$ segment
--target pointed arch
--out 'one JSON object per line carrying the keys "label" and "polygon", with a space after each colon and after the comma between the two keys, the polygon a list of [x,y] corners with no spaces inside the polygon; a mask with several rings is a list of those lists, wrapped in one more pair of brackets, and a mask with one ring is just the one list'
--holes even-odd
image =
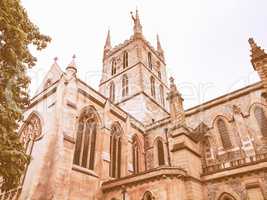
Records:
{"label": "pointed arch", "polygon": [[100,124],[100,119],[95,108],[92,106],[88,106],[83,109],[82,110],[79,116],[78,121],[78,125],[76,137],[75,149],[74,154],[73,163],[82,167],[92,170],[94,170],[95,162],[95,155],[96,145],[97,131]]}
{"label": "pointed arch", "polygon": [[122,153],[122,142],[123,130],[121,126],[118,122],[116,122],[111,126],[110,145],[111,162],[110,165],[110,176],[114,178],[119,178],[121,177]]}
{"label": "pointed arch", "polygon": [[109,90],[109,97],[110,101],[115,102],[115,93],[116,89],[115,91],[115,85],[113,81],[110,83]]}
{"label": "pointed arch", "polygon": [[234,198],[234,196],[228,193],[225,192],[223,193],[219,196],[218,200],[236,200],[238,199]]}
{"label": "pointed arch", "polygon": [[110,62],[112,62],[111,71],[111,75],[115,75],[116,73],[116,60],[114,59]]}
{"label": "pointed arch", "polygon": [[128,96],[129,90],[129,86],[128,88],[129,83],[127,82],[129,82],[127,74],[124,74],[122,78],[122,97],[124,97]]}
{"label": "pointed arch", "polygon": [[25,122],[22,126],[19,132],[20,141],[22,144],[25,150],[26,155],[30,155],[32,151],[33,146],[35,141],[41,138],[42,134],[42,126],[41,119],[37,113],[36,112],[32,112],[29,116]]}
{"label": "pointed arch", "polygon": [[214,160],[214,157],[212,149],[212,143],[211,139],[212,140],[211,136],[207,135],[206,134],[201,142],[201,145],[202,149],[201,147],[203,158],[203,163],[206,167],[207,166],[212,164],[212,160]]}
{"label": "pointed arch", "polygon": [[148,65],[151,70],[152,70],[152,57],[151,52],[148,52]]}
{"label": "pointed arch", "polygon": [[221,118],[219,118],[218,120],[217,118],[216,124],[221,140],[223,148],[225,149],[229,149],[232,148],[232,144],[230,136],[230,133],[227,125],[225,121]]}
{"label": "pointed arch", "polygon": [[146,191],[143,196],[142,200],[154,200],[155,199],[153,195],[150,191]]}
{"label": "pointed arch", "polygon": [[128,66],[128,52],[125,50],[123,53],[123,69],[127,68]]}
{"label": "pointed arch", "polygon": [[138,136],[137,135],[136,133],[133,137],[132,142],[132,147],[133,163],[133,168],[134,174],[139,173],[140,171],[140,167],[141,161],[140,163],[141,154],[142,154],[140,141]]}
{"label": "pointed arch", "polygon": [[262,107],[258,105],[257,104],[254,108],[254,115],[256,119],[258,126],[263,137],[267,137],[267,120],[266,113],[263,108],[264,107]]}
{"label": "pointed arch", "polygon": [[166,160],[165,155],[165,150],[164,141],[161,137],[157,137],[154,142],[154,146],[155,150],[154,152],[156,160],[156,165],[159,166],[165,165]]}
{"label": "pointed arch", "polygon": [[151,95],[151,96],[155,98],[156,95],[155,90],[155,80],[153,76],[151,76],[150,79]]}

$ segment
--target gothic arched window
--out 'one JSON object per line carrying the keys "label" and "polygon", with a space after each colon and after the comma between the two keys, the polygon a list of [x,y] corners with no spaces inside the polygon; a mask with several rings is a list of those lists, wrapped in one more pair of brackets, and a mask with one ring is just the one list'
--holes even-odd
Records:
{"label": "gothic arched window", "polygon": [[255,117],[257,121],[259,127],[262,135],[265,137],[267,137],[267,119],[264,111],[263,108],[262,108],[258,106],[256,108],[255,106],[254,113]]}
{"label": "gothic arched window", "polygon": [[144,194],[143,198],[141,199],[144,200],[153,200],[154,199],[152,193],[150,191],[146,191]]}
{"label": "gothic arched window", "polygon": [[224,149],[228,149],[232,147],[232,145],[229,132],[226,124],[224,120],[220,119],[218,119],[217,124],[218,130],[221,138],[222,144],[224,148]]}
{"label": "gothic arched window", "polygon": [[116,73],[116,60],[114,59],[113,58],[112,62],[111,75],[115,75]]}
{"label": "gothic arched window", "polygon": [[109,92],[109,98],[113,103],[115,100],[115,86],[114,82],[112,82],[110,83]]}
{"label": "gothic arched window", "polygon": [[156,96],[155,89],[155,81],[154,77],[151,76],[150,78],[151,92],[152,97],[155,97]]}
{"label": "gothic arched window", "polygon": [[41,135],[41,123],[39,118],[35,113],[31,114],[24,124],[20,133],[20,142],[22,143],[25,150],[26,155],[30,155],[34,144],[34,141],[40,137]]}
{"label": "gothic arched window", "polygon": [[160,85],[160,96],[161,104],[164,108],[165,104],[165,100],[164,93],[164,89],[162,85]]}
{"label": "gothic arched window", "polygon": [[92,170],[94,169],[95,153],[96,140],[97,128],[97,118],[95,112],[92,107],[84,111],[79,118],[78,125],[76,140],[75,150],[73,163],[75,164],[83,167]]}
{"label": "gothic arched window", "polygon": [[110,144],[111,159],[110,168],[110,176],[114,178],[120,178],[121,176],[121,165],[122,147],[122,131],[120,125],[116,124],[114,125],[113,125],[111,129]]}
{"label": "gothic arched window", "polygon": [[129,52],[125,51],[123,53],[123,68],[127,68],[128,66],[128,53]]}
{"label": "gothic arched window", "polygon": [[158,78],[161,79],[161,73],[162,72],[158,71]]}
{"label": "gothic arched window", "polygon": [[136,135],[133,138],[132,148],[133,156],[133,169],[135,174],[139,172],[139,162],[140,152],[140,148],[138,138]]}
{"label": "gothic arched window", "polygon": [[151,70],[152,70],[152,57],[151,52],[148,52],[148,65]]}
{"label": "gothic arched window", "polygon": [[210,142],[208,137],[205,137],[203,143],[202,141],[203,148],[203,152],[205,164],[206,165],[212,164],[210,162],[212,158],[212,155]]}
{"label": "gothic arched window", "polygon": [[122,82],[122,95],[123,97],[128,96],[128,77],[125,73],[125,75],[123,75]]}
{"label": "gothic arched window", "polygon": [[158,158],[158,165],[160,166],[165,164],[164,151],[164,147],[163,143],[159,138],[157,141],[157,150],[158,156],[157,154]]}

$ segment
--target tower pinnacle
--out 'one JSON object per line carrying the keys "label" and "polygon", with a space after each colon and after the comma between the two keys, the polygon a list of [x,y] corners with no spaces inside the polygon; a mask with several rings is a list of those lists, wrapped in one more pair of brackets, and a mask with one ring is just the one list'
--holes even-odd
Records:
{"label": "tower pinnacle", "polygon": [[108,30],[108,34],[107,35],[105,44],[104,49],[105,50],[110,50],[111,49],[111,45],[110,34],[110,30]]}
{"label": "tower pinnacle", "polygon": [[112,48],[111,43],[110,35],[110,31],[108,28],[108,31],[105,44],[104,48],[103,59],[105,59],[108,53],[111,49]]}
{"label": "tower pinnacle", "polygon": [[67,72],[76,73],[77,71],[77,67],[75,61],[76,56],[75,53],[72,57],[72,59],[70,63],[68,65],[66,69]]}
{"label": "tower pinnacle", "polygon": [[186,125],[185,118],[185,114],[183,106],[183,99],[181,95],[177,89],[177,88],[174,82],[174,78],[172,77],[170,77],[170,91],[168,94],[167,100],[169,100],[170,104],[170,115],[172,120],[174,124],[185,126]]}
{"label": "tower pinnacle", "polygon": [[132,11],[131,14],[132,18],[134,22],[134,28],[133,26],[134,36],[141,36],[142,34],[142,26],[140,22],[139,13],[138,15],[138,10],[136,9],[135,17],[134,18]]}

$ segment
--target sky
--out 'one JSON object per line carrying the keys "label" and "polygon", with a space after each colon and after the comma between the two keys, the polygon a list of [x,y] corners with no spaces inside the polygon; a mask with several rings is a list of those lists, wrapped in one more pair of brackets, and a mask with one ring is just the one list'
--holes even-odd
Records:
{"label": "sky", "polygon": [[168,76],[173,76],[177,85],[185,100],[184,104],[186,108],[194,106],[255,82],[260,81],[250,62],[250,50],[248,42],[248,37],[253,37],[262,48],[267,48],[267,11],[267,0],[226,0],[222,1],[216,0],[189,0],[185,1],[179,0],[99,0],[95,1],[73,0],[48,0],[44,1],[28,0],[22,0],[22,4],[26,9],[31,20],[39,27],[41,32],[50,36],[53,40],[44,51],[31,51],[39,59],[35,67],[28,72],[32,80],[30,90],[32,96],[52,64],[54,57],[58,57],[58,63],[64,71],[75,53],[79,77],[94,88],[98,89],[102,66],[103,49],[108,29],[111,31],[111,41],[113,46],[122,42],[132,35],[133,23],[129,13],[138,8],[145,38],[154,46],[156,46],[156,33],[160,36],[161,44],[164,49]]}

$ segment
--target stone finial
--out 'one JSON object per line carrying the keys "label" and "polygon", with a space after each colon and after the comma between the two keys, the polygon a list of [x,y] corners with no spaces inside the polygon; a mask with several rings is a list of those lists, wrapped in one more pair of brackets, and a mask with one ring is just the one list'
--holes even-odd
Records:
{"label": "stone finial", "polygon": [[77,55],[73,54],[71,62],[69,63],[66,69],[68,71],[74,71],[75,74],[77,71],[77,67],[75,61],[76,56]]}
{"label": "stone finial", "polygon": [[183,99],[176,86],[174,82],[174,78],[172,77],[170,77],[170,91],[168,94],[167,100],[171,103],[169,103],[170,107],[170,112],[172,123],[179,125],[186,126],[185,118],[185,114],[183,106]]}
{"label": "stone finial", "polygon": [[58,59],[58,57],[54,57],[54,63],[57,63]]}
{"label": "stone finial", "polygon": [[235,105],[232,106],[233,112],[235,114],[242,114],[241,109],[239,106]]}
{"label": "stone finial", "polygon": [[138,15],[138,10],[136,9],[135,17],[133,16],[133,12],[131,12],[131,16],[134,22],[134,28],[133,26],[134,36],[141,36],[142,34],[142,26],[140,22],[139,13]]}

